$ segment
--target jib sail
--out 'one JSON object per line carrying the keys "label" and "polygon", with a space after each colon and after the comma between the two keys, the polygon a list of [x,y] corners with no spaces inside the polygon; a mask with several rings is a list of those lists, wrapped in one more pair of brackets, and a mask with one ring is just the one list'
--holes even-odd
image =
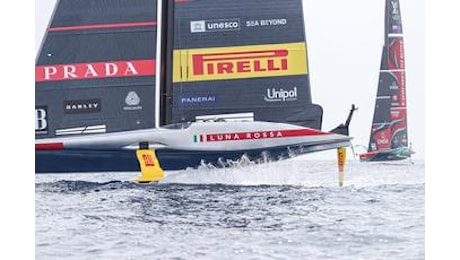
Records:
{"label": "jib sail", "polygon": [[369,145],[369,151],[373,151],[403,147],[408,147],[407,126],[407,108],[406,91],[404,50],[403,33],[401,19],[401,14],[399,0],[387,0],[385,11],[385,43],[383,48],[378,89]]}
{"label": "jib sail", "polygon": [[158,62],[157,57],[157,1],[149,0],[113,0],[109,1],[93,0],[60,0],[57,4],[36,62],[36,138],[115,132],[137,129],[151,128],[156,125],[156,78]]}
{"label": "jib sail", "polygon": [[168,46],[167,50],[169,74],[166,81],[166,89],[164,106],[165,110],[164,123],[171,123],[193,121],[204,115],[251,114],[256,121],[283,122],[321,129],[322,107],[312,104],[309,76],[302,4],[302,0],[199,0],[177,1],[169,0]]}

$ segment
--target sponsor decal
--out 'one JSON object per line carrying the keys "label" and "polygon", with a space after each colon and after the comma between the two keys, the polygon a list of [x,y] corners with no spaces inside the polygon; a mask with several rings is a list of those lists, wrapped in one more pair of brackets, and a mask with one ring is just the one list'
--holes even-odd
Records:
{"label": "sponsor decal", "polygon": [[399,14],[399,10],[398,9],[399,5],[397,1],[391,1],[392,9],[392,14]]}
{"label": "sponsor decal", "polygon": [[252,20],[246,21],[246,27],[266,26],[282,26],[287,25],[288,22],[287,19],[281,18],[283,19],[279,19],[275,18],[276,19],[270,19]]}
{"label": "sponsor decal", "polygon": [[[204,75],[229,74],[253,72],[276,71],[288,69],[287,61],[288,49],[274,49],[276,50],[258,51],[253,51],[226,53],[196,54],[192,56],[193,62],[193,71],[194,75]],[[266,62],[262,62],[261,58],[268,58]]]}
{"label": "sponsor decal", "polygon": [[207,142],[226,141],[248,140],[261,139],[268,139],[284,137],[281,131],[262,131],[260,132],[249,132],[245,133],[223,134],[215,134],[207,135],[206,140]]}
{"label": "sponsor decal", "polygon": [[399,7],[399,3],[396,1],[391,1],[392,11],[392,18],[395,20],[399,20],[401,16],[400,17]]}
{"label": "sponsor decal", "polygon": [[202,142],[212,142],[235,141],[248,140],[271,139],[281,138],[296,137],[308,136],[321,135],[326,135],[331,133],[329,133],[311,129],[297,129],[295,130],[280,130],[266,131],[246,132],[232,133],[214,134],[198,135],[194,135],[193,140],[195,143]]}
{"label": "sponsor decal", "polygon": [[67,64],[61,64],[42,66],[37,66],[35,69],[35,78],[36,82],[58,81],[69,80],[80,80],[104,78],[129,77],[142,76],[148,76],[155,75],[156,64],[155,60],[134,60],[132,61],[123,61],[103,62],[89,63]]}
{"label": "sponsor decal", "polygon": [[[392,81],[390,86],[389,87],[391,91],[391,95],[397,97],[398,104],[391,104],[394,106],[398,106],[405,107],[407,104],[406,90],[406,86],[405,73],[401,71],[402,72],[394,72],[392,73],[393,81]],[[395,101],[394,98],[393,101]]]}
{"label": "sponsor decal", "polygon": [[400,106],[402,107],[395,107],[391,108],[390,117],[392,121],[401,120],[403,121],[407,121],[407,109],[408,108]]}
{"label": "sponsor decal", "polygon": [[371,144],[371,150],[373,151],[377,150],[377,146],[373,141]]}
{"label": "sponsor decal", "polygon": [[206,32],[206,23],[203,19],[202,21],[191,21],[190,23],[191,29],[191,33],[195,33]]}
{"label": "sponsor decal", "polygon": [[[378,150],[390,148],[390,142],[389,138],[391,137],[391,131],[390,127],[388,127],[382,128],[381,124],[373,127],[371,138],[375,144],[375,145],[377,149],[373,150]],[[371,147],[374,148],[374,146]]]}
{"label": "sponsor decal", "polygon": [[403,69],[405,68],[404,48],[404,44],[402,38],[396,38],[392,40],[391,40],[389,44],[389,61],[388,65],[390,70]]}
{"label": "sponsor decal", "polygon": [[282,76],[297,75],[307,74],[306,51],[306,47],[305,43],[288,43],[287,44],[257,45],[202,49],[178,50],[174,50],[174,67],[173,76],[174,82],[184,82],[233,79]]}
{"label": "sponsor decal", "polygon": [[407,101],[406,92],[406,86],[405,73],[399,72],[398,75],[399,80],[400,84],[399,93],[400,101],[400,105],[404,107],[406,106],[406,99]]}
{"label": "sponsor decal", "polygon": [[48,114],[47,110],[47,106],[37,106],[35,109],[35,134],[37,135],[41,135],[48,134],[48,117],[47,119]]}
{"label": "sponsor decal", "polygon": [[392,25],[392,33],[397,33],[395,34],[402,33],[402,29],[400,25]]}
{"label": "sponsor decal", "polygon": [[125,104],[128,105],[122,108],[126,111],[141,110],[142,108],[143,107],[139,105],[141,101],[140,97],[138,95],[135,91],[130,91],[127,95],[125,99]]}
{"label": "sponsor decal", "polygon": [[101,99],[88,99],[84,100],[74,100],[64,101],[64,113],[68,114],[89,113],[101,112]]}
{"label": "sponsor decal", "polygon": [[282,102],[293,101],[297,100],[297,89],[295,86],[293,89],[289,90],[284,90],[283,88],[279,89],[275,88],[267,89],[267,95],[264,97],[265,101],[270,102]]}
{"label": "sponsor decal", "polygon": [[397,110],[393,110],[390,112],[391,118],[399,118],[401,113],[401,112]]}
{"label": "sponsor decal", "polygon": [[192,97],[181,97],[180,99],[180,103],[183,104],[196,104],[211,103],[215,103],[216,101],[216,96],[196,96]]}
{"label": "sponsor decal", "polygon": [[144,165],[147,167],[154,167],[155,165],[154,161],[152,156],[148,154],[144,154],[143,153],[142,158],[144,162]]}
{"label": "sponsor decal", "polygon": [[236,31],[240,30],[240,19],[238,18],[234,18],[232,19],[223,19],[209,20],[191,21],[190,23],[191,29],[191,33],[217,32],[226,31]]}

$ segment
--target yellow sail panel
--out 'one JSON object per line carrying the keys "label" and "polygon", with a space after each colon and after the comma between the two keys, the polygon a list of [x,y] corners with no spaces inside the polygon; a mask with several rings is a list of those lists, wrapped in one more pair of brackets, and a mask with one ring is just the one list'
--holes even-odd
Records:
{"label": "yellow sail panel", "polygon": [[207,81],[250,78],[269,77],[300,75],[308,74],[306,44],[303,42],[299,43],[278,44],[264,45],[256,45],[229,47],[174,50],[174,64],[173,79],[174,83],[200,81]]}

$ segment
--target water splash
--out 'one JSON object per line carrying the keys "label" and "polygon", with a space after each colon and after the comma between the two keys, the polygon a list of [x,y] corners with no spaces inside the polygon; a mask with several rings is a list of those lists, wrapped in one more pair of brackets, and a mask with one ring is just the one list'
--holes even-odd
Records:
{"label": "water splash", "polygon": [[[216,184],[249,186],[260,185],[284,185],[314,187],[338,187],[337,161],[332,160],[324,161],[308,160],[298,157],[287,160],[277,160],[280,158],[273,158],[266,154],[260,160],[252,161],[246,156],[242,156],[239,160],[233,161],[220,161],[218,167],[203,162],[197,169],[189,168],[185,170],[166,172],[166,178],[159,184]],[[352,185],[358,187],[375,186],[387,184],[424,184],[424,161],[417,161],[413,164],[409,163],[392,164],[376,163],[364,163],[354,160],[349,160],[345,168],[345,186]],[[66,181],[84,181],[102,183],[113,181],[130,182],[140,174],[135,172],[123,173],[106,172],[106,173],[74,174],[62,174],[36,175],[36,183]]]}
{"label": "water splash", "polygon": [[[211,165],[203,164],[197,169],[189,169],[182,171],[170,172],[163,183],[182,183],[193,184],[202,183],[209,184],[216,183],[234,185],[295,185],[313,187],[335,187],[338,185],[337,168],[337,162],[333,161],[314,161],[298,159],[297,158],[287,161],[276,161],[266,158],[264,163],[250,161],[244,157],[239,160],[225,164],[230,166],[222,168],[217,168]],[[366,186],[376,186],[384,184],[391,184],[404,183],[408,184],[417,183],[424,183],[424,163],[393,165],[361,163],[357,161],[349,161],[346,167],[345,178],[345,185],[354,185],[359,187]]]}

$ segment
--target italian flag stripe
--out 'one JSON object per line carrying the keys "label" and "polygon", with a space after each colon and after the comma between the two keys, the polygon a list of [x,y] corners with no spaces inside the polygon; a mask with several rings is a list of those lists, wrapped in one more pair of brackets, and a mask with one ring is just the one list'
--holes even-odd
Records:
{"label": "italian flag stripe", "polygon": [[195,143],[200,142],[204,142],[204,136],[202,135],[194,135],[194,141]]}

